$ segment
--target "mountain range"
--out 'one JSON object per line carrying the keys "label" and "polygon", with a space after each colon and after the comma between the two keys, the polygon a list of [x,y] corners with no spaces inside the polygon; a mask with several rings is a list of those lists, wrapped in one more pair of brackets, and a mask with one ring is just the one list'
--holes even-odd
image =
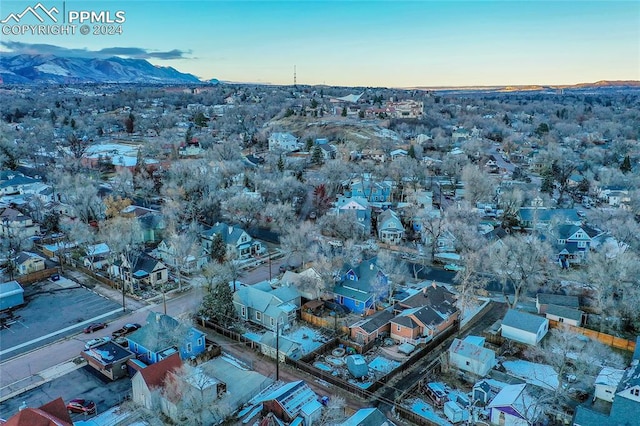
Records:
{"label": "mountain range", "polygon": [[143,59],[129,59],[114,57],[105,59],[55,56],[54,55],[2,54],[0,58],[0,84],[28,84],[32,83],[41,84],[121,83],[171,84],[202,83],[199,78],[191,74],[181,72],[171,67],[162,67],[154,65]]}

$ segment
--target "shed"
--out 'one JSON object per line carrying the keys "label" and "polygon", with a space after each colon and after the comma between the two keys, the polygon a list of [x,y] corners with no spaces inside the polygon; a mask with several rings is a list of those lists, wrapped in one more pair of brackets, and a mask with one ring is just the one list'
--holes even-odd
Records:
{"label": "shed", "polygon": [[359,379],[368,376],[368,366],[365,359],[362,355],[350,355],[346,357],[346,364],[349,371],[354,377],[354,378]]}
{"label": "shed", "polygon": [[564,306],[560,306],[551,304],[547,306],[546,315],[547,319],[556,321],[578,327],[582,325],[584,313],[580,310]]}
{"label": "shed", "polygon": [[505,316],[502,322],[501,331],[501,335],[506,338],[522,343],[532,345],[537,345],[548,332],[548,319],[535,315],[510,309]]}
{"label": "shed", "polygon": [[7,310],[15,307],[24,304],[24,290],[17,281],[13,280],[0,284],[0,311]]}

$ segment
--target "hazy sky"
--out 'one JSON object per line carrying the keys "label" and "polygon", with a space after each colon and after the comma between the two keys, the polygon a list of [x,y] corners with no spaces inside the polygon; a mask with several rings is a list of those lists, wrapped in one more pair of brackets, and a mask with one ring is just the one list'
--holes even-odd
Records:
{"label": "hazy sky", "polygon": [[[54,53],[69,55],[104,56],[119,54],[145,58],[157,65],[168,65],[205,79],[292,84],[295,64],[298,84],[315,84],[400,87],[421,86],[548,84],[567,84],[605,80],[640,80],[640,1],[428,1],[243,1],[126,1],[92,2],[67,0],[63,10],[124,11],[126,16],[121,35],[81,35],[77,29],[75,35],[4,35],[0,35],[0,51]],[[0,5],[0,21],[12,13],[19,13],[37,1],[2,1]],[[42,0],[44,7],[63,9],[63,2]],[[38,23],[25,17],[23,22]]]}

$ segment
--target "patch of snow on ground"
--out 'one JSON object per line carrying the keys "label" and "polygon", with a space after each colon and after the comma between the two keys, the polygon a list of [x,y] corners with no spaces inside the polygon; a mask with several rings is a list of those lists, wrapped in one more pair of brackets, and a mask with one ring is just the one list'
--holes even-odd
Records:
{"label": "patch of snow on ground", "polygon": [[378,356],[367,365],[372,369],[384,374],[388,374],[391,371],[399,366],[400,362],[392,360],[379,356]]}
{"label": "patch of snow on ground", "polygon": [[223,360],[240,369],[245,371],[249,371],[250,369],[244,364],[243,363],[232,356],[228,354],[224,353],[222,356]]}
{"label": "patch of snow on ground", "polygon": [[327,339],[321,333],[306,326],[302,326],[297,329],[286,335],[287,338],[300,344],[302,348],[302,353],[307,354],[313,351],[321,346]]}
{"label": "patch of snow on ground", "polygon": [[475,307],[467,307],[463,310],[462,315],[461,327],[463,327],[481,311],[491,300],[489,299],[481,299],[478,301],[483,302]]}
{"label": "patch of snow on ground", "polygon": [[352,134],[357,137],[363,139],[367,140],[370,139],[368,136],[353,132]]}
{"label": "patch of snow on ground", "polygon": [[46,63],[33,67],[35,68],[41,72],[49,74],[64,76],[70,76],[69,71],[55,64]]}
{"label": "patch of snow on ground", "polygon": [[502,364],[509,374],[521,378],[530,384],[542,387],[550,390],[554,390],[558,387],[559,383],[557,374],[551,366],[522,360],[518,360],[514,361],[505,361]]}
{"label": "patch of snow on ground", "polygon": [[416,399],[410,407],[411,411],[416,414],[439,426],[453,426],[450,422],[438,416],[435,412],[433,407],[429,404],[420,399]]}
{"label": "patch of snow on ground", "polygon": [[379,137],[386,138],[398,141],[400,138],[397,133],[391,130],[387,129],[380,129],[374,134]]}

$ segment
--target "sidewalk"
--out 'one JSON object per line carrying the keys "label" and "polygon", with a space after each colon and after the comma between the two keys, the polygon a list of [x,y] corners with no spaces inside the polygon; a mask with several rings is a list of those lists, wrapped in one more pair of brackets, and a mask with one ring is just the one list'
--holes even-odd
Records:
{"label": "sidewalk", "polygon": [[22,380],[13,383],[0,389],[0,403],[5,401],[30,390],[38,387],[53,380],[63,376],[86,365],[86,361],[82,360],[77,363],[74,359],[54,366],[44,370],[37,374],[28,377]]}

